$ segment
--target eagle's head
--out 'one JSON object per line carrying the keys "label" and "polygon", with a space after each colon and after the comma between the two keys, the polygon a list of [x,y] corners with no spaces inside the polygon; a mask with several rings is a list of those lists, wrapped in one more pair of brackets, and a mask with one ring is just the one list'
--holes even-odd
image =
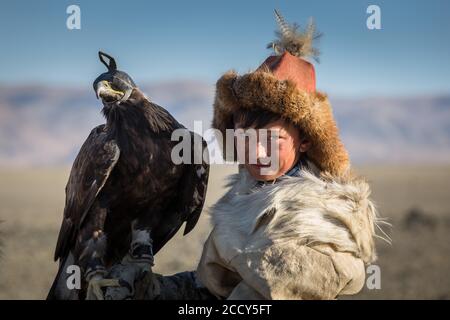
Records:
{"label": "eagle's head", "polygon": [[[114,58],[100,51],[99,54],[100,61],[107,67],[108,71],[102,74],[94,81],[93,85],[97,98],[100,98],[105,106],[110,106],[128,100],[133,89],[136,88],[136,85],[130,76],[125,72],[117,70],[117,66]],[[105,57],[109,59],[109,64],[105,62]]]}

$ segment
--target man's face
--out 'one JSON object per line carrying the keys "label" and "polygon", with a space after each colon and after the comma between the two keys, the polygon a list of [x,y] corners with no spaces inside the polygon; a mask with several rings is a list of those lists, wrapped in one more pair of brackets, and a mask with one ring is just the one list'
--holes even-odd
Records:
{"label": "man's face", "polygon": [[311,144],[300,136],[300,130],[295,126],[281,119],[260,128],[241,128],[238,123],[234,126],[238,131],[236,140],[239,140],[239,131],[247,132],[247,138],[245,143],[236,142],[239,162],[243,163],[248,171],[256,180],[265,181],[273,180],[281,176],[291,169],[299,160],[300,152],[305,152]]}

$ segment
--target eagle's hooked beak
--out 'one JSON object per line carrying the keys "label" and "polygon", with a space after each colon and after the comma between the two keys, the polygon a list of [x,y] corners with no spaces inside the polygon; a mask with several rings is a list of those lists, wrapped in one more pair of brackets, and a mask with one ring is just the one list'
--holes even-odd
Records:
{"label": "eagle's hooked beak", "polygon": [[120,91],[113,89],[108,81],[104,80],[102,80],[97,84],[96,88],[96,92],[97,98],[101,98],[104,102],[110,103],[118,101],[124,96],[124,93]]}

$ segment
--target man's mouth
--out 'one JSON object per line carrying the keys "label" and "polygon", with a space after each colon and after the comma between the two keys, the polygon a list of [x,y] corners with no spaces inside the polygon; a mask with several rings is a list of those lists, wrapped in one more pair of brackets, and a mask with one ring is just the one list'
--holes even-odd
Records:
{"label": "man's mouth", "polygon": [[266,168],[271,166],[270,162],[269,164],[264,164],[258,163],[256,164],[251,164],[254,166],[258,168]]}

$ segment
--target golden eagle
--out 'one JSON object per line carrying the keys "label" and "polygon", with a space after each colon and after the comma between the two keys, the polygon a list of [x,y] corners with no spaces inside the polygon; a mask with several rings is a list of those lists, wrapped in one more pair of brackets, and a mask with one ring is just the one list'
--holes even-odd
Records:
{"label": "golden eagle", "polygon": [[[99,52],[100,61],[108,68],[107,72],[100,75],[93,84],[97,97],[101,99],[104,106],[102,111],[107,123],[93,129],[81,148],[74,162],[66,188],[66,199],[63,219],[55,251],[55,261],[59,259],[59,269],[47,299],[67,299],[102,298],[102,287],[118,285],[118,280],[105,279],[106,270],[126,257],[130,261],[140,264],[148,271],[153,264],[153,257],[175,234],[185,221],[184,235],[189,233],[197,223],[205,200],[209,171],[206,143],[202,138],[186,129],[172,117],[168,111],[148,99],[137,87],[129,75],[117,69],[115,59],[105,53]],[[177,129],[184,129],[191,139],[201,143],[191,145],[191,162],[178,164],[171,159],[172,149],[177,142],[171,140],[172,132]],[[83,277],[80,288],[67,288],[68,266],[78,266]],[[202,159],[195,164],[194,157]]]}

